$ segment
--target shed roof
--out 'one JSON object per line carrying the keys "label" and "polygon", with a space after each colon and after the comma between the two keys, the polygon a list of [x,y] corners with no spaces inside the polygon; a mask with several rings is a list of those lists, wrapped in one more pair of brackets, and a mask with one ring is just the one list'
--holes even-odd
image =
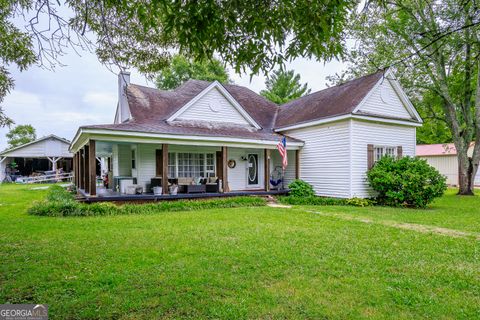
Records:
{"label": "shed roof", "polygon": [[453,143],[446,143],[444,144],[431,144],[417,145],[416,148],[416,155],[419,156],[433,156],[456,155],[457,153],[455,146]]}

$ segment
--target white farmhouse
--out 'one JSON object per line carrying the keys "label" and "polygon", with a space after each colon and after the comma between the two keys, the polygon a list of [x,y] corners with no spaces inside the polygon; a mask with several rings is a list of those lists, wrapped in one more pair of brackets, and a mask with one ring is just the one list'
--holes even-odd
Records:
{"label": "white farmhouse", "polygon": [[[284,181],[285,185],[297,177],[312,184],[317,195],[344,198],[371,196],[366,180],[366,172],[381,156],[388,155],[398,157],[415,156],[416,128],[422,124],[422,120],[391,73],[381,71],[306,96],[279,106],[248,89],[237,85],[191,80],[171,92],[132,84],[128,73],[119,74],[119,98],[114,124],[88,125],[79,128],[71,144],[77,178],[75,182],[86,198],[123,196],[119,181],[124,180],[142,190],[144,199],[156,198],[152,193],[153,187],[161,187],[165,198],[173,186],[178,186],[178,191],[186,195],[199,193],[217,196],[221,194],[275,193],[277,177],[282,165],[282,159],[276,146],[285,136],[288,160]],[[96,187],[95,165],[97,156],[107,160],[109,182],[105,189]]]}

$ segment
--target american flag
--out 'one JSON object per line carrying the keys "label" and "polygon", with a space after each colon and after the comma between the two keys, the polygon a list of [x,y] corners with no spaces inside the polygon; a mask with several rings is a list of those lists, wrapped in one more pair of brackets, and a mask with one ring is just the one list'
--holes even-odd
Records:
{"label": "american flag", "polygon": [[277,144],[277,148],[279,152],[282,157],[282,169],[285,170],[288,164],[288,160],[286,146],[286,139],[284,136],[281,141]]}

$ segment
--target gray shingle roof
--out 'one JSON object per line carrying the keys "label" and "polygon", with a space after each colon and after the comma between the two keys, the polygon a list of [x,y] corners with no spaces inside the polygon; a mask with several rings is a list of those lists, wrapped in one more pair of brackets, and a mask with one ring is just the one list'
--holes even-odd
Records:
{"label": "gray shingle roof", "polygon": [[[131,84],[127,88],[127,97],[132,119],[124,123],[86,126],[81,128],[117,130],[185,135],[216,136],[266,140],[280,140],[280,135],[274,132],[275,128],[351,113],[383,75],[383,71],[374,74],[355,79],[340,85],[316,92],[279,106],[245,87],[227,84],[223,86],[261,127],[260,131],[234,125],[191,122],[183,122],[167,123],[167,119],[211,84],[211,82],[196,80],[189,80],[173,91],[168,91]],[[299,141],[290,137],[289,141]]]}

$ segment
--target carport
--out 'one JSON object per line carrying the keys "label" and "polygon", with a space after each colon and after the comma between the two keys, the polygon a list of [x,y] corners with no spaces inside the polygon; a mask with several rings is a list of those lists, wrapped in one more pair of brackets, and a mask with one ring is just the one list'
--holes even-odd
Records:
{"label": "carport", "polygon": [[[7,174],[12,174],[15,176],[22,176],[27,177],[42,174],[48,171],[55,171],[60,168],[65,172],[72,172],[72,155],[68,149],[71,142],[52,134],[22,145],[0,152],[0,181],[4,180]],[[17,167],[14,173],[12,172],[11,163],[15,163]]]}

